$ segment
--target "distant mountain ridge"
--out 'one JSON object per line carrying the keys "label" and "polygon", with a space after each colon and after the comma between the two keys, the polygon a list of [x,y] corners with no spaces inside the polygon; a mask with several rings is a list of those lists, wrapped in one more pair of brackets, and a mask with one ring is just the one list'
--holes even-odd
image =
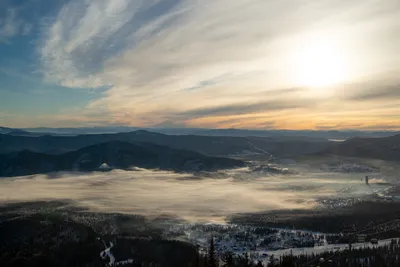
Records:
{"label": "distant mountain ridge", "polygon": [[140,130],[144,130],[158,133],[176,135],[194,135],[217,136],[256,137],[299,137],[316,138],[339,139],[347,139],[355,137],[386,137],[400,133],[399,131],[370,131],[348,130],[286,130],[274,129],[266,130],[244,129],[237,129],[233,128],[229,129],[215,129],[193,128],[164,128],[160,127],[156,128],[145,128],[125,126],[108,126],[103,127],[92,127],[70,128],[48,128],[44,127],[36,128],[24,128],[23,130],[31,133],[40,134],[74,135],[91,134],[120,133]]}
{"label": "distant mountain ridge", "polygon": [[19,129],[10,128],[6,127],[1,127],[0,125],[0,134],[4,134],[17,135],[28,135],[31,134],[27,131]]}
{"label": "distant mountain ridge", "polygon": [[118,141],[105,142],[86,147],[78,150],[57,155],[51,155],[25,150],[4,155],[0,155],[0,177],[29,175],[32,174],[47,173],[57,171],[92,171],[101,170],[100,166],[105,163],[112,168],[127,169],[134,167],[175,171],[180,172],[212,171],[246,166],[244,161],[227,158],[209,157],[195,152],[182,150],[173,149],[165,146],[161,146],[147,143],[133,143]]}
{"label": "distant mountain ridge", "polygon": [[176,149],[181,149],[193,151],[211,156],[231,156],[245,154],[264,155],[268,156],[271,154],[279,156],[292,156],[318,152],[330,146],[330,141],[323,139],[313,139],[278,137],[243,137],[188,135],[168,135],[140,130],[132,132],[112,134],[100,134],[69,136],[53,136],[49,135],[41,136],[22,136],[0,135],[0,154],[10,153],[27,149],[31,151],[49,154],[58,154],[76,150],[81,148],[99,143],[114,141],[137,142],[147,142],[170,147]]}
{"label": "distant mountain ridge", "polygon": [[386,160],[393,161],[400,161],[400,134],[388,137],[374,138],[353,138],[341,143],[338,143],[329,147],[322,152],[323,154],[327,154],[350,157],[366,158]]}

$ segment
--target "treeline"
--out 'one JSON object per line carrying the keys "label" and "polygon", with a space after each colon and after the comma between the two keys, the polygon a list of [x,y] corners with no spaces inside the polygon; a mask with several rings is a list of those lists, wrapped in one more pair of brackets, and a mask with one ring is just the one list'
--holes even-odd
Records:
{"label": "treeline", "polygon": [[328,252],[320,254],[293,256],[290,255],[284,256],[277,261],[275,261],[275,264],[271,263],[267,266],[281,267],[296,266],[338,266],[373,267],[395,267],[400,266],[400,243],[396,240],[392,240],[390,244],[388,245],[378,247],[355,249],[337,252]]}
{"label": "treeline", "polygon": [[198,257],[195,263],[194,267],[264,267],[263,263],[260,261],[256,264],[252,263],[249,257],[249,254],[246,253],[242,255],[234,255],[230,252],[225,253],[222,255],[217,255],[214,244],[214,240],[215,239],[211,238],[209,247],[207,252],[204,256],[198,253]]}
{"label": "treeline", "polygon": [[[277,214],[269,213],[238,214],[230,217],[228,222],[238,225],[244,225],[258,227],[284,228],[293,229],[301,229],[325,233],[339,233],[346,229],[351,229],[355,231],[358,229],[363,229],[393,220],[398,219],[400,212],[400,206],[396,203],[391,203],[368,201],[363,201],[350,206],[335,209],[328,212],[319,212],[315,213],[311,211],[309,214],[301,210],[299,211],[294,210],[289,212],[285,211],[277,212]],[[287,216],[293,218],[289,220],[281,219]]]}
{"label": "treeline", "polygon": [[279,257],[275,257],[272,255],[262,262],[260,261],[256,263],[249,258],[248,254],[234,256],[230,253],[227,253],[217,258],[214,249],[213,240],[211,239],[209,248],[206,256],[202,257],[202,261],[196,267],[275,267],[288,267],[311,266],[318,266],[322,267],[329,266],[341,266],[345,267],[349,266],[356,267],[396,267],[400,266],[400,243],[398,239],[393,239],[390,244],[378,247],[367,247],[359,249],[354,249],[342,251],[335,251],[318,254],[307,254],[295,256],[293,255],[287,255]]}

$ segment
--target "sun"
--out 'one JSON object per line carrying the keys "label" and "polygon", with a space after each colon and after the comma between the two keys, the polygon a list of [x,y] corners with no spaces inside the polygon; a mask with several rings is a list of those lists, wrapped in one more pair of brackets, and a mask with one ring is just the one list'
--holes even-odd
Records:
{"label": "sun", "polygon": [[295,62],[295,70],[296,82],[302,86],[315,87],[325,87],[334,85],[345,81],[347,77],[346,63],[344,53],[338,44],[331,40],[323,38],[319,38],[310,40],[297,50]]}

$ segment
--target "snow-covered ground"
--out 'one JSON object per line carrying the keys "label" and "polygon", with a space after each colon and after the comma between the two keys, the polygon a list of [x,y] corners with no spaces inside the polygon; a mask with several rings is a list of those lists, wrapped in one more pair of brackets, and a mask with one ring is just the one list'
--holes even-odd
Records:
{"label": "snow-covered ground", "polygon": [[[104,241],[103,241],[105,248],[100,254],[101,259],[105,260],[107,259],[109,260],[108,264],[105,265],[108,266],[121,266],[129,264],[136,262],[135,260],[131,259],[117,261],[117,260],[112,252],[112,247],[113,249],[114,245],[111,241],[109,246],[108,247]],[[99,240],[101,239],[99,238],[98,238]]]}
{"label": "snow-covered ground", "polygon": [[358,173],[377,173],[380,171],[372,167],[366,165],[350,162],[344,162],[336,165],[328,165],[324,164],[321,166],[321,170],[326,171],[334,172],[351,173],[351,172]]}
{"label": "snow-covered ground", "polygon": [[254,156],[262,154],[259,152],[247,150],[241,150],[243,151],[238,151],[230,155],[232,157],[241,157]]}
{"label": "snow-covered ground", "polygon": [[[254,262],[261,261],[265,263],[269,262],[271,256],[273,255],[275,259],[285,255],[294,255],[292,256],[300,255],[309,254],[307,255],[314,254],[318,254],[326,252],[335,252],[344,251],[350,248],[348,244],[340,244],[332,245],[328,244],[328,245],[319,246],[302,248],[298,248],[279,250],[271,251],[267,250],[263,251],[250,251],[249,254],[251,258]],[[360,243],[356,243],[352,244],[352,249],[369,248],[389,245],[393,239],[397,240],[400,238],[389,238],[391,239],[386,239],[378,241],[378,244],[371,244],[370,242]]]}
{"label": "snow-covered ground", "polygon": [[[328,234],[309,231],[278,229],[273,229],[252,227],[232,225],[204,224],[181,224],[172,226],[170,230],[166,233],[166,237],[172,237],[182,239],[199,246],[201,252],[206,252],[209,245],[209,240],[213,235],[216,251],[221,254],[229,251],[235,254],[240,255],[244,253],[248,253],[250,258],[255,261],[268,261],[272,254],[275,258],[285,255],[316,254],[333,251],[343,251],[349,248],[348,244],[328,244],[327,237],[334,234]],[[374,245],[369,242],[352,244],[352,249],[388,245],[393,238],[378,241],[378,244]]]}
{"label": "snow-covered ground", "polygon": [[[335,251],[343,251],[349,248],[349,244],[325,244],[327,245],[311,247],[297,248],[279,250],[269,251],[257,251],[257,253],[266,253],[269,255],[273,255],[278,257],[284,255],[288,255],[315,254],[326,252]],[[393,239],[397,240],[400,238],[391,238],[389,239],[379,240],[377,244],[373,244],[369,242],[361,243],[356,243],[352,244],[352,249],[367,248],[367,247],[371,248],[373,247],[389,245]]]}
{"label": "snow-covered ground", "polygon": [[330,234],[299,230],[277,229],[262,227],[255,227],[236,225],[231,224],[227,225],[211,224],[178,224],[172,226],[165,234],[165,238],[177,238],[198,245],[205,250],[208,247],[211,236],[213,236],[216,250],[222,253],[230,251],[239,254],[250,251],[256,251],[277,250],[286,248],[303,247],[307,246],[311,247],[322,244],[327,244],[327,238]]}
{"label": "snow-covered ground", "polygon": [[100,253],[100,257],[103,259],[109,259],[109,263],[108,264],[109,266],[113,266],[115,262],[115,258],[111,251],[111,250],[114,246],[114,245],[111,241],[109,246],[107,246],[104,242],[105,249]]}

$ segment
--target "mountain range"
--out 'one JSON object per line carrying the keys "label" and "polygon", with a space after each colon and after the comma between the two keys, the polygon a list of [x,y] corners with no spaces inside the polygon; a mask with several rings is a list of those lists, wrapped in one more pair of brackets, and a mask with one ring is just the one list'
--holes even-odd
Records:
{"label": "mountain range", "polygon": [[0,134],[17,135],[28,135],[31,133],[29,132],[21,129],[17,129],[5,127],[0,127]]}
{"label": "mountain range", "polygon": [[383,160],[396,161],[400,161],[400,134],[394,136],[378,138],[353,138],[343,142],[337,143],[329,147],[321,152],[323,154],[327,154],[341,156],[363,158],[379,159]]}
{"label": "mountain range", "polygon": [[146,142],[178,149],[189,150],[211,156],[229,156],[256,155],[274,155],[282,157],[290,157],[317,152],[329,147],[331,143],[328,139],[315,139],[279,137],[240,137],[218,136],[178,135],[169,135],[140,130],[131,132],[111,134],[98,134],[67,136],[50,135],[38,136],[28,136],[0,135],[0,154],[4,154],[24,150],[49,154],[58,154],[76,150],[81,148],[99,143],[114,141],[137,142]]}
{"label": "mountain range", "polygon": [[180,172],[213,171],[222,169],[242,167],[245,166],[245,162],[236,159],[213,157],[206,156],[196,152],[174,149],[164,146],[157,145],[149,143],[133,143],[118,141],[112,141],[93,145],[74,151],[56,155],[52,155],[25,150],[8,154],[0,155],[0,177],[18,176],[59,171],[93,171],[100,170],[103,163],[111,168],[126,169],[130,169],[134,167],[165,170]]}
{"label": "mountain range", "polygon": [[387,137],[400,133],[397,131],[371,131],[349,130],[275,130],[271,129],[267,130],[243,129],[237,129],[233,128],[229,129],[217,129],[195,128],[170,128],[166,127],[150,128],[145,128],[125,126],[97,126],[95,127],[63,128],[53,128],[43,127],[33,128],[13,129],[5,127],[0,127],[0,134],[3,133],[1,128],[8,129],[7,131],[13,130],[17,133],[22,131],[26,134],[37,136],[42,135],[71,135],[94,134],[107,134],[129,132],[140,130],[144,130],[152,132],[173,135],[192,135],[215,136],[258,137],[286,137],[299,138],[301,137],[309,139],[314,138],[337,139],[349,139],[355,137]]}
{"label": "mountain range", "polygon": [[58,171],[89,171],[98,170],[103,163],[112,168],[127,169],[134,167],[188,172],[207,171],[246,166],[245,160],[257,159],[266,160],[273,158],[294,158],[304,155],[314,155],[318,156],[331,155],[343,157],[367,158],[394,161],[400,160],[400,135],[376,138],[352,138],[342,142],[335,142],[320,138],[309,138],[284,136],[280,137],[248,137],[185,135],[169,135],[141,130],[111,134],[61,135],[43,135],[39,136],[9,128],[2,127],[0,137],[0,176],[15,176]]}

